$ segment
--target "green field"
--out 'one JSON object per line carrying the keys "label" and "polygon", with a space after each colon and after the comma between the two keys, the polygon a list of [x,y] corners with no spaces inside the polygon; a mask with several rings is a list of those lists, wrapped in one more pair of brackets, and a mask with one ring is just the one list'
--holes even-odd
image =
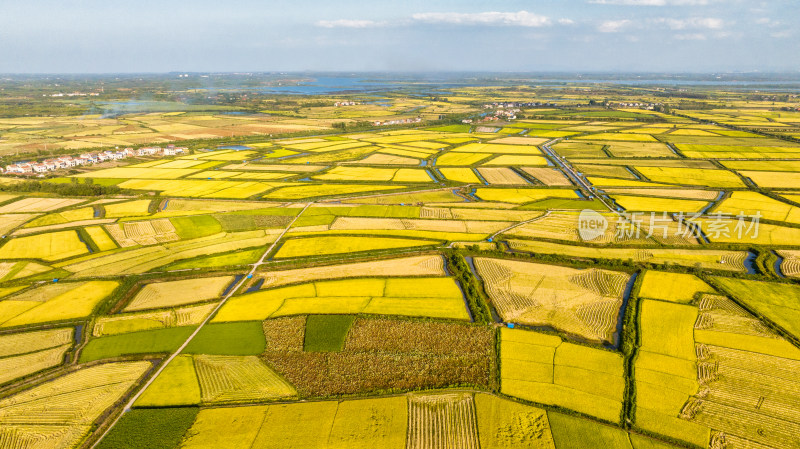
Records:
{"label": "green field", "polygon": [[311,315],[307,318],[304,345],[304,350],[314,352],[332,352],[341,351],[344,345],[347,334],[355,318],[354,316],[346,315]]}

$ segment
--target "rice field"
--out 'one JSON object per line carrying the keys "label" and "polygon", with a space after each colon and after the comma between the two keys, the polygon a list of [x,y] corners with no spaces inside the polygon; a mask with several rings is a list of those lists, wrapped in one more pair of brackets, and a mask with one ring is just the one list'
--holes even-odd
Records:
{"label": "rice field", "polygon": [[500,333],[501,393],[542,404],[563,407],[613,423],[620,422],[624,389],[622,354],[563,342],[559,337],[527,331],[503,328]]}
{"label": "rice field", "polygon": [[296,238],[287,240],[280,248],[274,257],[278,259],[283,258],[292,258],[362,252],[421,247],[437,245],[436,241],[402,238],[375,237],[361,236],[320,236],[318,237]]}
{"label": "rice field", "polygon": [[98,304],[114,291],[120,283],[116,281],[87,281],[80,282],[53,284],[43,286],[21,292],[7,298],[0,303],[0,327],[10,327],[83,318],[92,314]]}
{"label": "rice field", "polygon": [[0,214],[13,213],[47,212],[73,206],[84,202],[86,200],[62,198],[43,198],[32,197],[28,198],[23,198],[2,206],[0,206]]}
{"label": "rice field", "polygon": [[0,248],[0,259],[40,259],[46,261],[58,261],[89,253],[87,246],[80,238],[75,230],[61,231],[11,238]]}
{"label": "rice field", "polygon": [[250,402],[262,400],[290,397],[296,394],[294,388],[276,374],[255,356],[196,355],[194,361],[200,387],[202,400],[205,403],[234,402]]}
{"label": "rice field", "polygon": [[126,311],[134,311],[181,306],[189,304],[218,298],[227,286],[233,282],[233,276],[219,276],[184,280],[150,283],[144,286],[124,309]]}
{"label": "rice field", "polygon": [[213,310],[217,303],[213,302],[207,304],[183,307],[166,310],[117,314],[109,316],[102,316],[95,319],[92,335],[98,337],[165,328],[188,326],[200,324]]}
{"label": "rice field", "polygon": [[477,170],[486,181],[491,185],[527,185],[530,183],[510,168],[504,167],[479,167]]}
{"label": "rice field", "polygon": [[474,262],[479,274],[484,281],[493,304],[504,321],[539,326],[547,326],[594,341],[612,341],[615,330],[624,291],[629,278],[628,274],[598,269],[580,270],[564,267],[499,259],[475,258]]}
{"label": "rice field", "polygon": [[480,447],[474,400],[472,394],[462,393],[445,393],[432,395],[415,395],[409,396],[409,422],[406,449],[421,449],[433,447],[476,449]]}
{"label": "rice field", "polygon": [[221,322],[263,320],[276,317],[309,314],[367,314],[415,316],[469,320],[462,292],[453,279],[438,277],[364,278],[322,281],[268,289],[233,297],[222,307],[212,321]]}
{"label": "rice field", "polygon": [[405,257],[375,261],[307,268],[273,271],[264,271],[259,279],[263,279],[262,289],[277,287],[288,284],[342,278],[396,276],[400,277],[417,276],[445,276],[443,256],[435,255],[423,256]]}

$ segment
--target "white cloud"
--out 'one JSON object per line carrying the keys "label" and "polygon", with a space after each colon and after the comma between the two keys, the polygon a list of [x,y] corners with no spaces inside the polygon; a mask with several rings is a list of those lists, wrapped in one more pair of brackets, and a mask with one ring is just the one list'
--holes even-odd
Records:
{"label": "white cloud", "polygon": [[709,4],[714,0],[590,0],[589,3],[598,4],[615,5],[638,6],[665,6],[669,5],[688,6],[700,6]]}
{"label": "white cloud", "polygon": [[429,23],[440,23],[462,25],[498,25],[532,27],[539,27],[552,24],[550,18],[525,11],[519,11],[517,12],[492,12],[470,13],[457,13],[453,12],[447,13],[417,13],[412,15],[412,18],[417,21]]}
{"label": "white cloud", "polygon": [[575,23],[574,20],[566,18],[562,18],[558,20],[558,23],[562,25],[572,25]]}
{"label": "white cloud", "polygon": [[340,20],[323,20],[316,22],[317,26],[325,28],[372,28],[384,26],[388,23],[384,22],[380,22],[368,20],[338,19]]}
{"label": "white cloud", "polygon": [[718,30],[723,28],[724,23],[721,19],[715,18],[708,18],[695,17],[683,19],[663,18],[655,19],[654,23],[664,24],[672,30],[697,29],[703,29]]}
{"label": "white cloud", "polygon": [[614,33],[620,31],[631,23],[631,21],[626,19],[621,20],[611,20],[602,22],[598,27],[598,31],[605,33]]}

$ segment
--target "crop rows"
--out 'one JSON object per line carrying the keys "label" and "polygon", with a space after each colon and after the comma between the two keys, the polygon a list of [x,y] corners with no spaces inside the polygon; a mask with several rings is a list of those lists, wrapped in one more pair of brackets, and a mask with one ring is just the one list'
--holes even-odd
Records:
{"label": "crop rows", "polygon": [[409,421],[407,443],[407,449],[479,449],[474,400],[470,394],[442,394],[426,396],[409,396]]}
{"label": "crop rows", "polygon": [[222,356],[200,355],[195,357],[195,366],[201,387],[203,402],[210,402],[253,401],[286,397],[294,395],[294,389],[273,372],[256,357],[252,356],[241,357],[233,356]]}

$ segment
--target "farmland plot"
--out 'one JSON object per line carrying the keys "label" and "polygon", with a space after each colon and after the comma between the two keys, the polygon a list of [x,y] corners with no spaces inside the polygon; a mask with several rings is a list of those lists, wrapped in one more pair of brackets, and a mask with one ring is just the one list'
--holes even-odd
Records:
{"label": "farmland plot", "polygon": [[488,292],[497,311],[505,321],[536,325],[549,326],[596,341],[611,341],[615,330],[623,295],[629,276],[624,273],[596,269],[586,270],[498,259],[476,258],[475,263],[481,277],[485,280]]}
{"label": "farmland plot", "polygon": [[215,277],[153,283],[146,284],[126,307],[124,311],[134,311],[178,306],[213,299],[219,297],[223,291],[233,280],[233,276],[220,276]]}
{"label": "farmland plot", "polygon": [[415,395],[409,396],[409,422],[407,442],[407,449],[421,449],[433,447],[440,448],[456,448],[475,449],[479,448],[478,433],[474,401],[472,395],[464,393],[451,393],[431,395]]}
{"label": "farmland plot", "polygon": [[153,245],[178,240],[180,240],[173,225],[169,219],[164,218],[147,221],[128,222],[120,224],[110,224],[103,226],[120,247],[129,247],[139,245]]}

